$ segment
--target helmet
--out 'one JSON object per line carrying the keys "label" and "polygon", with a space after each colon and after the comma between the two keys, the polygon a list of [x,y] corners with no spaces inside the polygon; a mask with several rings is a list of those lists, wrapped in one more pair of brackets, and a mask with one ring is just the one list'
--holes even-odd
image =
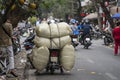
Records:
{"label": "helmet", "polygon": [[87,18],[85,21],[86,24],[89,24],[89,20]]}
{"label": "helmet", "polygon": [[78,21],[74,19],[72,19],[71,18],[70,23],[74,24],[79,22]]}

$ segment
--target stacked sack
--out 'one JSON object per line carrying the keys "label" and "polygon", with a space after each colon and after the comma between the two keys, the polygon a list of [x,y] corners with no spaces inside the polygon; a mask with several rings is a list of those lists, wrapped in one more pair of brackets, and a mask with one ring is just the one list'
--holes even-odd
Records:
{"label": "stacked sack", "polygon": [[70,35],[72,31],[68,24],[64,22],[57,23],[53,23],[49,24],[45,22],[44,22],[40,24],[36,27],[36,35],[34,41],[34,42],[36,46],[36,47],[37,48],[33,49],[32,54],[33,55],[32,58],[33,65],[34,65],[36,69],[40,71],[44,69],[47,65],[49,58],[49,48],[52,49],[61,49],[61,54],[60,52],[61,58],[61,63],[64,69],[68,71],[70,71],[73,67],[75,60],[74,48],[71,44],[71,39]]}

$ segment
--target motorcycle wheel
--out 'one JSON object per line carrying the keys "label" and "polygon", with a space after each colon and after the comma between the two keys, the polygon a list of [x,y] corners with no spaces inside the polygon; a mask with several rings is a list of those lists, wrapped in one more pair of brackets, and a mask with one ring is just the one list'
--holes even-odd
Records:
{"label": "motorcycle wheel", "polygon": [[13,47],[14,55],[17,55],[21,50],[21,45],[19,44],[13,44]]}
{"label": "motorcycle wheel", "polygon": [[85,39],[84,41],[84,48],[87,49],[88,49],[87,41]]}
{"label": "motorcycle wheel", "polygon": [[54,70],[55,71],[53,67],[52,66],[50,70],[51,74],[54,74]]}
{"label": "motorcycle wheel", "polygon": [[104,43],[105,45],[109,45],[108,40],[107,38],[104,38]]}

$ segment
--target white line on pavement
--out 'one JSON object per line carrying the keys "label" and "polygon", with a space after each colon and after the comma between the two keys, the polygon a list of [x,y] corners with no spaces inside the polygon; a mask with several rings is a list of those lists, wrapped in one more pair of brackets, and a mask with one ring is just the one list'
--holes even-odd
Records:
{"label": "white line on pavement", "polygon": [[118,78],[112,74],[110,73],[106,73],[104,74],[113,80],[118,80]]}
{"label": "white line on pavement", "polygon": [[93,60],[89,59],[87,59],[87,61],[94,64],[95,62]]}

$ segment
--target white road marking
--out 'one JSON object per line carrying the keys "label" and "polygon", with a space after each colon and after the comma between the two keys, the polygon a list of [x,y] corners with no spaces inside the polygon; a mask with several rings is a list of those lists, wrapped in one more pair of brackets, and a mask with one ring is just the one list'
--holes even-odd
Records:
{"label": "white road marking", "polygon": [[118,78],[112,74],[110,73],[105,73],[105,75],[106,75],[113,80],[118,80]]}
{"label": "white road marking", "polygon": [[95,62],[93,60],[89,59],[87,59],[87,61],[94,64]]}

